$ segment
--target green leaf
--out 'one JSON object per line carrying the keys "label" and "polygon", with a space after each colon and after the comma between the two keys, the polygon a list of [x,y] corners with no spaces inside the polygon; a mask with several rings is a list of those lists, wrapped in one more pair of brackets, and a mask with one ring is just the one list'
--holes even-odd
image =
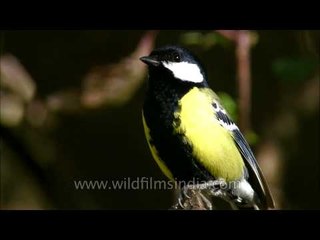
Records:
{"label": "green leaf", "polygon": [[224,107],[234,122],[236,122],[238,118],[238,111],[236,102],[231,96],[224,92],[221,92],[217,93],[220,99],[221,103]]}
{"label": "green leaf", "polygon": [[250,145],[255,145],[257,144],[259,140],[259,136],[252,130],[250,130],[246,132],[245,137],[249,144]]}
{"label": "green leaf", "polygon": [[222,47],[226,47],[226,48],[232,45],[231,41],[221,35],[217,33],[212,31],[212,32],[205,33],[197,32],[188,32],[181,35],[180,40],[183,44],[188,45],[195,45],[204,48],[206,51],[215,45],[221,45]]}
{"label": "green leaf", "polygon": [[307,79],[312,76],[312,74],[316,71],[316,67],[319,66],[319,62],[315,59],[307,58],[282,58],[274,61],[272,65],[272,70],[276,76],[277,77],[284,82],[297,83],[298,83]]}
{"label": "green leaf", "polygon": [[[218,92],[220,93],[217,93],[220,99],[221,103],[228,113],[234,122],[237,122],[238,116],[238,107],[235,100],[229,95],[227,93],[223,92]],[[245,133],[245,137],[248,142],[250,145],[254,145],[258,143],[259,139],[259,136],[252,130],[250,130]]]}
{"label": "green leaf", "polygon": [[202,34],[199,32],[187,32],[189,33],[185,33],[181,35],[181,42],[187,45],[200,45],[202,41]]}
{"label": "green leaf", "polygon": [[206,38],[211,39],[216,44],[221,46],[225,48],[231,47],[233,45],[232,41],[226,38],[220,34],[216,33],[217,32],[212,32],[207,34]]}

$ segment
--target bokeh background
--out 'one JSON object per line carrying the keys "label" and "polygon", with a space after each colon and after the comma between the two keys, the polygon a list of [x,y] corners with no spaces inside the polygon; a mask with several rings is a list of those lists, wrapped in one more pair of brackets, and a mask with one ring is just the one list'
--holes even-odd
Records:
{"label": "bokeh background", "polygon": [[154,179],[166,180],[150,155],[144,136],[141,118],[141,110],[146,86],[147,70],[145,65],[138,60],[141,56],[148,55],[154,47],[170,44],[178,44],[188,48],[198,55],[207,69],[210,86],[218,93],[231,114],[245,134],[253,149],[273,193],[278,209],[318,209],[320,200],[319,139],[319,31],[222,31],[141,31],[0,31],[0,54],[1,88],[0,94],[1,164],[1,209],[168,209],[173,204],[174,194],[172,190],[75,190],[74,180],[120,180],[125,178],[150,177]]}

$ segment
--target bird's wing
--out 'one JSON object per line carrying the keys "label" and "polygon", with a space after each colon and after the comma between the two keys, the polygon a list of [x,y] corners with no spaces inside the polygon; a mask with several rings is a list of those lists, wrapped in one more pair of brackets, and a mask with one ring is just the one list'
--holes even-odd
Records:
{"label": "bird's wing", "polygon": [[222,106],[219,101],[218,97],[214,94],[212,105],[216,114],[216,116],[221,126],[222,126],[228,130],[232,136],[244,160],[246,167],[248,171],[248,180],[252,186],[255,191],[256,191],[261,202],[261,205],[267,208],[267,207],[274,208],[274,204],[271,195],[270,191],[259,166],[247,142],[239,129],[236,125],[231,119],[228,115],[226,111]]}

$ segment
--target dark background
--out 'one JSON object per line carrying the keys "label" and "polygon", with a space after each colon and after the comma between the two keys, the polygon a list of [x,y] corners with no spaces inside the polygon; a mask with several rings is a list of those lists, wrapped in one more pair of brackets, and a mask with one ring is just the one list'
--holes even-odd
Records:
{"label": "dark background", "polygon": [[[73,180],[118,180],[145,176],[165,180],[150,154],[144,136],[141,118],[141,110],[145,89],[146,68],[136,57],[130,64],[122,60],[137,50],[139,43],[147,31],[1,31],[1,60],[9,54],[17,59],[30,77],[36,89],[32,99],[17,101],[17,111],[23,109],[23,116],[17,123],[12,120],[1,120],[1,209],[167,209],[172,205],[173,193],[169,190],[75,190]],[[249,140],[275,197],[277,207],[281,209],[318,209],[320,199],[319,148],[319,31],[250,31],[254,43],[250,51],[252,80],[252,100],[250,120],[251,124]],[[213,31],[162,31],[156,32],[149,44],[149,48],[170,44],[180,44],[192,50],[202,61],[208,72],[210,86],[216,91],[228,93],[230,103],[238,103],[236,44]],[[109,86],[116,86],[120,81],[122,86],[112,91],[117,97],[88,106],[79,101],[88,88],[86,81],[89,72],[97,72],[101,83],[108,82]],[[1,65],[1,108],[15,109],[11,103],[10,96],[21,97],[7,83],[15,74],[8,77],[3,69],[11,64],[5,65]],[[134,87],[126,87],[131,78],[138,82]],[[132,95],[118,89],[132,88]],[[22,75],[15,86],[25,82]],[[64,102],[57,107],[52,99]],[[135,68],[140,70],[137,76],[131,73]],[[3,110],[0,115],[9,114]],[[234,116],[239,115],[235,109]]]}

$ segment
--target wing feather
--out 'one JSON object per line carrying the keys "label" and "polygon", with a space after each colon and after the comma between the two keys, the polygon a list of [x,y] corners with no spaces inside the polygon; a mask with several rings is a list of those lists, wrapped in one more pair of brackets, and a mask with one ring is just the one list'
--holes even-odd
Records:
{"label": "wing feather", "polygon": [[240,152],[243,157],[246,167],[248,171],[248,179],[258,196],[261,203],[260,204],[265,208],[274,208],[274,203],[270,191],[260,168],[247,142],[239,129],[236,125],[230,118],[225,110],[218,101],[216,98],[213,102],[213,106],[216,116],[220,123],[224,128],[228,129],[234,140]]}

